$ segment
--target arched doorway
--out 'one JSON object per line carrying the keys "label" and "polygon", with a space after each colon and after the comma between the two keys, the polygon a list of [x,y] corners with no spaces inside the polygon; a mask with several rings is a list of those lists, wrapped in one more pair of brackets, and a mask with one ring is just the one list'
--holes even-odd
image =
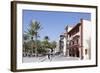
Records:
{"label": "arched doorway", "polygon": [[75,48],[73,48],[72,51],[72,56],[75,57]]}
{"label": "arched doorway", "polygon": [[79,57],[79,48],[76,48],[76,57]]}

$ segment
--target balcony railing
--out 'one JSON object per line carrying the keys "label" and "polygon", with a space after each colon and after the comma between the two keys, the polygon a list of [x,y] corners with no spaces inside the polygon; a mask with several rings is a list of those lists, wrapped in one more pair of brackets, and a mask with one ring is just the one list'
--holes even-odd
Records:
{"label": "balcony railing", "polygon": [[78,33],[77,33],[74,35],[70,37],[67,38],[70,40],[72,40],[74,36],[75,38],[76,35],[80,35],[79,31]]}

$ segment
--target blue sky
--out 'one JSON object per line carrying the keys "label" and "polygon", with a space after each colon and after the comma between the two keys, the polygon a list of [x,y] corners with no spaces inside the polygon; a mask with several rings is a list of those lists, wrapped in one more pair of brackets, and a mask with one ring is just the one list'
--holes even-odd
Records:
{"label": "blue sky", "polygon": [[42,11],[28,10],[23,10],[23,31],[27,31],[28,25],[30,24],[31,20],[35,20],[39,21],[42,27],[41,31],[39,31],[40,38],[38,38],[42,40],[44,37],[45,36],[49,36],[50,40],[53,40],[51,41],[56,40],[59,38],[60,34],[64,32],[65,31],[65,27],[68,26],[66,25],[73,26],[79,22],[80,22],[80,20],[81,18],[87,20],[91,20],[91,14],[90,13],[86,13],[72,12],[60,12],[56,11],[58,12],[54,11]]}

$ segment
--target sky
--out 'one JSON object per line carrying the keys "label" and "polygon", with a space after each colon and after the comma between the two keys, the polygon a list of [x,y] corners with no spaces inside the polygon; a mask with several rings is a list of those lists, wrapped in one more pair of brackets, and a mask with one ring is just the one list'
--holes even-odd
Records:
{"label": "sky", "polygon": [[29,10],[23,10],[23,31],[27,31],[27,27],[28,28],[31,21],[32,20],[34,20],[39,21],[42,28],[39,32],[39,36],[41,36],[37,39],[43,40],[45,36],[48,36],[49,37],[51,41],[56,41],[58,40],[60,35],[65,32],[65,28],[68,24],[68,26],[73,26],[80,22],[80,19],[83,19],[91,21],[91,14],[89,13],[84,13],[80,12],[82,13],[76,12],[64,12],[56,11],[58,12],[54,11],[43,11]]}

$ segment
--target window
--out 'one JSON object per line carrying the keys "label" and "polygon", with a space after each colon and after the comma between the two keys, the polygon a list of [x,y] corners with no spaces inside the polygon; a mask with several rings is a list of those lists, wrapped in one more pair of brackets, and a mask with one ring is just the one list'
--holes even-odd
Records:
{"label": "window", "polygon": [[78,44],[79,40],[78,42],[78,38],[76,41],[76,44]]}
{"label": "window", "polygon": [[74,45],[74,41],[72,41],[72,45]]}

